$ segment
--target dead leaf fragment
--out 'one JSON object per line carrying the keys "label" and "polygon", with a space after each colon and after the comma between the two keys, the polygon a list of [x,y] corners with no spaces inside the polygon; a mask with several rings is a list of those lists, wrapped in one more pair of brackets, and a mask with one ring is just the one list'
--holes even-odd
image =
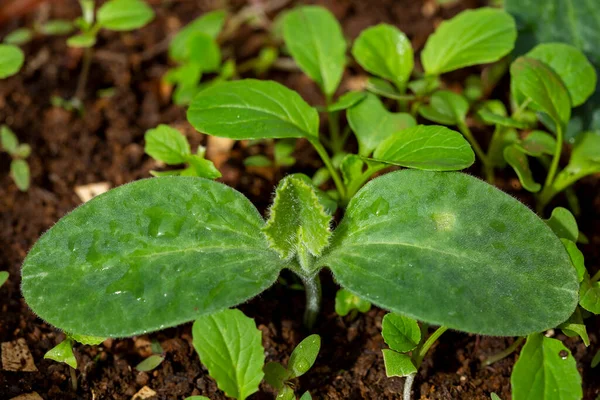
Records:
{"label": "dead leaf fragment", "polygon": [[110,189],[110,184],[107,182],[96,182],[98,183],[93,183],[85,185],[80,186],[76,186],[74,190],[78,197],[84,202],[88,201],[94,197],[107,191]]}
{"label": "dead leaf fragment", "polygon": [[24,338],[20,338],[15,341],[9,342],[5,342],[1,344],[2,358],[2,366],[3,370],[10,371],[35,372],[38,371],[26,342]]}
{"label": "dead leaf fragment", "polygon": [[212,161],[218,169],[229,157],[230,151],[236,142],[232,139],[228,138],[224,138],[213,136],[208,136],[208,142],[206,152],[206,158]]}
{"label": "dead leaf fragment", "polygon": [[157,393],[153,390],[147,386],[144,386],[133,396],[131,400],[145,400],[157,395]]}
{"label": "dead leaf fragment", "polygon": [[11,398],[10,400],[43,400],[43,399],[37,392],[33,392],[31,393],[23,394],[16,397]]}

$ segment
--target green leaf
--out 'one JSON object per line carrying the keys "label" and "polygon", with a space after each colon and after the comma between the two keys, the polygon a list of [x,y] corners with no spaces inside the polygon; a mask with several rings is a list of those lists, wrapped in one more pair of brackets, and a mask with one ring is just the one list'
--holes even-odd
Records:
{"label": "green leaf", "polygon": [[372,157],[377,161],[405,167],[425,170],[440,171],[458,170],[466,168],[474,163],[475,156],[470,145],[461,134],[445,127],[432,125],[420,125],[400,131],[394,134],[379,144]]}
{"label": "green leaf", "polygon": [[539,60],[543,62],[551,68],[562,80],[570,95],[572,106],[578,106],[584,103],[593,93],[597,83],[597,79],[596,72],[593,66],[582,52],[575,47],[564,43],[545,43],[537,46],[526,54],[527,57]]}
{"label": "green leaf", "polygon": [[296,398],[293,389],[287,385],[284,385],[282,389],[277,395],[276,400],[295,400]]}
{"label": "green leaf", "polygon": [[77,368],[77,361],[74,354],[72,347],[73,344],[71,340],[66,339],[50,350],[44,355],[44,359],[50,359],[59,362],[64,363],[75,369]]}
{"label": "green leaf", "polygon": [[306,272],[312,269],[312,258],[320,255],[329,242],[331,235],[330,225],[332,217],[326,211],[318,196],[310,178],[300,174],[292,174],[284,178],[279,184],[276,191],[274,202],[269,211],[269,218],[263,230],[267,237],[271,248],[278,252],[282,259],[288,260],[297,255],[301,268]]}
{"label": "green leaf", "polygon": [[434,122],[445,125],[456,125],[465,121],[466,116],[469,109],[469,104],[463,96],[447,90],[442,90],[434,93],[430,100],[430,104],[419,107],[419,114],[423,117]]}
{"label": "green leaf", "polygon": [[225,11],[217,10],[205,14],[191,22],[178,32],[169,45],[169,57],[174,60],[181,62],[189,60],[190,54],[189,40],[197,33],[203,33],[209,36],[215,40],[221,31],[224,24],[226,15]]}
{"label": "green leaf", "polygon": [[344,316],[348,315],[351,311],[356,310],[362,313],[365,313],[369,311],[371,307],[371,303],[360,298],[349,291],[345,289],[339,289],[336,294],[335,301],[335,312],[340,316]]}
{"label": "green leaf", "polygon": [[585,262],[583,254],[578,248],[576,244],[570,240],[562,238],[560,238],[571,259],[573,265],[577,271],[578,281],[582,282],[587,271],[585,266]]}
{"label": "green leaf", "polygon": [[506,127],[511,127],[521,129],[525,129],[529,126],[527,124],[516,120],[512,118],[496,114],[492,112],[485,109],[480,109],[477,113],[484,123],[491,125],[498,125]]}
{"label": "green leaf", "polygon": [[217,313],[200,317],[193,325],[193,344],[200,357],[202,364],[206,366],[211,377],[215,379],[219,388],[228,396],[239,400],[243,400],[257,391],[264,374],[262,370],[265,358],[261,332],[256,327],[254,320],[244,315],[240,310],[224,310]]}
{"label": "green leaf", "polygon": [[27,144],[20,144],[17,148],[14,154],[14,156],[21,158],[28,158],[31,153],[31,147]]}
{"label": "green leaf", "polygon": [[511,90],[515,97],[522,96],[531,100],[536,108],[548,114],[556,124],[566,126],[570,118],[571,106],[569,94],[564,84],[561,79],[549,66],[538,60],[526,57],[520,57],[512,63],[510,67],[511,81]]}
{"label": "green leaf", "polygon": [[145,135],[145,152],[153,158],[171,165],[181,164],[186,161],[186,157],[191,154],[190,146],[185,136],[180,131],[165,124],[161,124],[156,128],[148,130]]}
{"label": "green leaf", "polygon": [[318,138],[319,120],[317,111],[311,107],[295,92],[276,82],[246,79],[238,81],[221,83],[204,90],[195,97],[190,106],[187,113],[188,121],[199,131],[207,134],[235,139],[247,139],[305,137],[313,139]]}
{"label": "green leaf", "polygon": [[45,23],[40,25],[38,29],[41,34],[48,35],[64,35],[72,32],[75,28],[72,22],[68,20],[57,19],[55,20],[51,20]]}
{"label": "green leaf", "polygon": [[359,154],[363,156],[369,156],[378,145],[393,134],[402,130],[417,125],[415,120],[409,113],[393,113],[388,111],[380,100],[373,94],[368,93],[362,101],[350,108],[347,112],[347,116],[349,124],[356,136],[359,144]]}
{"label": "green leaf", "polygon": [[582,316],[580,308],[578,307],[569,319],[558,327],[569,337],[579,336],[582,340],[586,347],[590,345],[590,341]]}
{"label": "green leaf", "polygon": [[452,19],[443,22],[429,38],[421,55],[421,59],[425,72],[429,75],[437,75],[468,66],[496,62],[506,55],[513,49],[517,34],[514,20],[509,14],[501,10],[483,7],[475,10],[464,11]]}
{"label": "green leaf", "polygon": [[276,390],[280,390],[283,388],[284,384],[290,377],[290,372],[279,363],[275,362],[268,362],[263,368],[264,376],[264,380],[271,386]]}
{"label": "green leaf", "polygon": [[383,352],[384,362],[387,377],[405,377],[409,375],[413,374],[417,372],[416,368],[412,361],[410,356],[396,352],[392,350],[387,349],[383,349],[382,352]]}
{"label": "green leaf", "polygon": [[75,334],[69,333],[68,336],[70,339],[74,340],[79,343],[86,345],[98,345],[102,343],[106,340],[106,337],[100,337],[84,335]]}
{"label": "green leaf", "polygon": [[367,80],[366,89],[370,92],[386,98],[397,100],[401,100],[405,97],[390,83],[382,79],[376,78],[371,76]]}
{"label": "green leaf", "polygon": [[143,27],[154,18],[154,11],[142,0],[109,0],[98,9],[97,16],[98,23],[104,28],[116,31],[128,31]]}
{"label": "green leaf", "polygon": [[0,128],[0,145],[2,149],[11,155],[14,155],[17,151],[19,144],[18,139],[12,130],[6,125],[2,125]]}
{"label": "green leaf", "polygon": [[22,50],[16,46],[4,44],[0,44],[0,79],[4,79],[17,73],[21,68],[24,62],[24,54]]}
{"label": "green leaf", "polygon": [[68,332],[105,337],[127,337],[176,325],[193,320],[200,316],[239,304],[260,293],[275,281],[283,264],[276,253],[269,249],[266,237],[259,233],[265,222],[253,205],[240,193],[222,184],[201,178],[183,177],[159,177],[134,182],[111,190],[87,202],[63,218],[39,239],[25,260],[22,272],[22,290],[28,304],[41,318]]}
{"label": "green leaf", "polygon": [[96,35],[92,32],[86,33],[70,37],[67,41],[67,45],[71,47],[78,48],[89,48],[94,46],[96,42]]}
{"label": "green leaf", "polygon": [[392,25],[384,24],[380,24],[363,30],[355,42],[352,48],[352,54],[359,64],[367,71],[375,75],[393,82],[400,88],[405,88],[414,67],[413,51],[411,43],[404,33]]}
{"label": "green leaf", "polygon": [[212,161],[205,159],[203,154],[201,155],[189,155],[185,157],[185,161],[189,163],[194,172],[195,173],[189,176],[197,176],[202,178],[211,179],[217,179],[222,176],[218,169],[217,169]]}
{"label": "green leaf", "polygon": [[189,54],[189,61],[198,65],[203,72],[218,72],[221,65],[221,51],[215,39],[206,33],[198,32],[190,36],[188,40]]}
{"label": "green leaf", "polygon": [[263,155],[257,155],[253,156],[250,156],[245,159],[244,160],[244,165],[246,166],[263,167],[268,167],[272,165],[273,164],[269,158]]}
{"label": "green leaf", "polygon": [[342,111],[347,109],[353,106],[361,101],[366,97],[366,93],[361,91],[349,91],[341,96],[335,103],[330,105],[327,109],[328,112],[333,112]]}
{"label": "green leaf", "polygon": [[296,161],[292,154],[294,152],[296,145],[296,139],[283,139],[276,142],[274,146],[274,158],[276,165],[280,166],[284,166],[288,167],[293,165]]}
{"label": "green leaf", "polygon": [[151,371],[158,367],[164,360],[164,357],[155,354],[148,357],[144,360],[135,366],[135,369],[139,371],[146,372]]}
{"label": "green leaf", "polygon": [[289,360],[287,369],[290,371],[290,379],[299,377],[306,373],[313,365],[318,355],[321,344],[321,339],[319,335],[314,334],[307,337],[298,344],[292,353]]}
{"label": "green leaf", "polygon": [[442,325],[462,331],[497,336],[519,336],[552,328],[565,321],[572,313],[577,303],[579,283],[569,256],[560,241],[547,225],[525,205],[494,187],[468,175],[457,173],[436,173],[402,169],[374,179],[365,185],[350,201],[343,219],[335,231],[330,245],[317,264],[331,269],[338,283],[348,290],[382,308],[434,325]]}
{"label": "green leaf", "polygon": [[490,397],[491,399],[492,400],[503,400],[495,393],[491,393]]}
{"label": "green leaf", "polygon": [[301,396],[300,400],[312,400],[312,397],[308,391],[306,392]]}
{"label": "green leaf", "polygon": [[382,323],[382,335],[387,345],[393,350],[397,352],[404,353],[415,349],[421,340],[421,334],[419,326],[416,320],[398,314],[390,313],[384,316]]}
{"label": "green leaf", "polygon": [[0,271],[0,287],[7,281],[9,277],[9,273],[6,271]]}
{"label": "green leaf", "polygon": [[569,350],[559,340],[548,338],[538,332],[529,336],[526,343],[521,351],[520,356],[513,369],[511,376],[512,395],[515,400],[524,399],[555,400],[577,400],[582,398],[581,377],[578,372],[575,359]]}
{"label": "green leaf", "polygon": [[30,171],[29,166],[25,160],[19,159],[13,159],[10,165],[10,174],[17,187],[22,191],[27,191],[30,185]]}
{"label": "green leaf", "polygon": [[331,97],[336,90],[341,80],[345,66],[346,43],[340,25],[336,19],[327,9],[317,6],[300,6],[285,14],[283,29],[285,43],[292,56],[301,69],[305,73],[320,86],[326,96]]}
{"label": "green leaf", "polygon": [[438,76],[424,76],[426,77],[409,82],[408,86],[412,92],[419,96],[427,96],[436,90],[441,86],[441,81]]}
{"label": "green leaf", "polygon": [[577,138],[573,146],[571,156],[568,165],[557,177],[557,181],[564,178],[569,179],[570,176],[575,176],[579,179],[583,177],[600,171],[600,131],[598,132],[582,132]]}
{"label": "green leaf", "polygon": [[591,367],[594,368],[600,364],[600,350],[598,350],[594,356],[591,362]]}
{"label": "green leaf", "polygon": [[597,315],[600,314],[600,281],[592,282],[588,273],[586,272],[582,281],[579,293],[580,298],[579,303],[581,307],[592,313]]}
{"label": "green leaf", "polygon": [[17,46],[25,44],[31,41],[33,37],[33,31],[28,28],[20,28],[13,31],[9,34],[4,37],[4,43],[11,45],[17,45]]}
{"label": "green leaf", "polygon": [[548,155],[553,155],[556,145],[556,139],[548,133],[543,131],[535,130],[528,134],[526,138],[515,144],[521,151],[530,156],[539,157],[545,154]]}
{"label": "green leaf", "polygon": [[565,208],[561,207],[557,207],[552,210],[550,218],[545,221],[546,223],[559,238],[569,240],[576,243],[579,233],[577,221],[571,212]]}
{"label": "green leaf", "polygon": [[515,145],[512,145],[504,148],[504,158],[509,165],[514,169],[523,187],[530,192],[537,192],[541,189],[541,185],[534,180],[532,173],[530,169],[527,154],[521,150],[521,148]]}
{"label": "green leaf", "polygon": [[163,78],[165,82],[172,84],[179,84],[184,85],[193,86],[197,85],[200,80],[202,76],[202,65],[195,63],[191,62],[187,62],[187,63],[171,69],[165,74]]}

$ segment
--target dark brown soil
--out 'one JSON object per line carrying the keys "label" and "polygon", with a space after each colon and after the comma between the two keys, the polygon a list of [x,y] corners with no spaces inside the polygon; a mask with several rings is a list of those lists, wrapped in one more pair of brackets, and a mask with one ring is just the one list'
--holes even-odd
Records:
{"label": "dark brown soil", "polygon": [[[15,77],[0,81],[0,122],[8,124],[23,142],[31,144],[32,188],[24,194],[18,191],[8,176],[9,158],[0,153],[0,270],[10,271],[10,280],[0,288],[0,343],[24,337],[31,351],[39,372],[0,372],[0,400],[35,391],[45,399],[129,399],[146,384],[157,392],[159,399],[179,399],[199,393],[214,399],[224,399],[191,347],[191,324],[140,337],[122,340],[108,340],[99,346],[76,346],[78,386],[73,391],[68,366],[44,359],[43,354],[63,339],[63,335],[29,311],[19,291],[20,264],[39,235],[81,202],[73,190],[77,186],[106,180],[112,187],[147,176],[156,164],[143,153],[143,133],[162,122],[183,128],[194,146],[207,141],[186,123],[184,108],[173,106],[160,80],[168,66],[165,50],[166,38],[191,19],[208,10],[229,3],[233,12],[245,4],[241,1],[151,1],[158,16],[148,27],[126,34],[102,32],[93,61],[83,117],[49,105],[51,95],[69,97],[74,93],[82,52],[66,47],[64,38],[38,38],[24,47],[28,58],[24,69]],[[402,392],[403,379],[386,379],[381,350],[386,347],[380,335],[383,310],[375,309],[353,320],[336,316],[332,301],[337,288],[328,273],[324,273],[324,309],[315,331],[322,336],[323,347],[315,366],[297,384],[299,394],[309,389],[315,399],[395,399]],[[426,358],[415,385],[416,399],[489,399],[490,391],[510,400],[510,374],[516,355],[483,369],[480,360],[505,348],[513,339],[482,337],[452,332],[443,335]],[[393,23],[408,34],[416,48],[421,48],[436,24],[465,8],[481,5],[475,0],[466,0],[442,9],[432,0],[317,0],[341,19],[346,35],[353,39],[363,28],[381,22]],[[255,319],[262,332],[268,361],[286,361],[295,345],[308,334],[301,324],[305,294],[279,283],[240,309]],[[242,159],[259,151],[272,151],[268,147],[250,148],[239,142],[221,163],[222,181],[246,194],[263,212],[269,204],[274,185],[287,171],[245,170]],[[592,177],[576,187],[584,209],[580,222],[582,230],[591,240],[584,248],[588,269],[593,273],[600,267],[600,182]],[[589,322],[591,345],[587,350],[576,338],[565,341],[575,356],[584,381],[586,399],[595,399],[600,392],[600,386],[589,365],[592,356],[598,349],[599,318]],[[0,26],[0,37],[14,29],[49,17],[72,18],[79,13],[75,0],[47,3]],[[244,26],[224,47],[240,61],[256,55],[267,35]],[[323,103],[315,86],[301,73],[274,72],[270,76],[299,91],[310,103]],[[153,372],[137,372],[133,367],[148,354],[148,339],[159,340],[167,359]],[[299,142],[295,171],[313,172],[321,164],[310,148]],[[527,201],[514,179],[500,180],[500,187]],[[115,95],[107,100],[95,97],[97,90],[115,87]],[[273,398],[272,392],[265,384],[253,399]],[[344,82],[347,86],[360,71],[353,65]],[[288,284],[295,278],[285,275]]]}

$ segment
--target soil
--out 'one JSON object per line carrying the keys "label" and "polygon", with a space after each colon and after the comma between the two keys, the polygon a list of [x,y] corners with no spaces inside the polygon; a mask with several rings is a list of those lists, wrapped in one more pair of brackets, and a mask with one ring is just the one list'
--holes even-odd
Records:
{"label": "soil", "polygon": [[[157,18],[144,29],[122,34],[103,31],[94,56],[83,115],[50,106],[50,99],[54,94],[68,98],[74,93],[83,53],[67,47],[62,37],[40,37],[24,47],[27,63],[20,74],[0,82],[0,121],[12,127],[21,141],[31,145],[32,186],[27,193],[19,192],[8,176],[9,160],[3,152],[0,156],[0,270],[10,271],[9,281],[0,288],[0,343],[24,338],[37,365],[38,372],[0,372],[0,400],[35,391],[45,399],[129,399],[145,385],[155,390],[158,399],[181,399],[191,395],[205,395],[213,399],[225,399],[199,361],[191,345],[191,324],[129,339],[108,340],[99,346],[76,345],[78,387],[73,390],[68,366],[43,359],[44,354],[63,339],[64,335],[35,316],[27,307],[19,291],[20,264],[36,239],[63,215],[81,203],[74,190],[76,186],[105,181],[113,187],[148,176],[151,169],[161,168],[144,154],[143,132],[165,122],[184,131],[194,147],[208,141],[187,124],[184,108],[171,105],[169,92],[160,82],[169,65],[165,52],[169,37],[191,19],[208,10],[228,6],[233,13],[245,5],[243,1],[152,1]],[[403,379],[386,377],[382,357],[381,319],[386,312],[375,308],[353,320],[335,315],[333,301],[337,287],[328,273],[323,273],[324,309],[315,330],[324,342],[315,366],[297,382],[297,394],[309,390],[315,399],[398,399],[403,388]],[[444,334],[428,354],[415,382],[415,399],[488,399],[491,392],[510,400],[510,374],[517,355],[513,355],[488,367],[481,367],[481,360],[506,348],[514,340],[451,332]],[[328,7],[342,23],[347,36],[354,39],[363,28],[381,22],[394,23],[410,37],[418,50],[438,23],[465,8],[481,6],[476,0],[466,0],[440,8],[433,0],[319,0],[314,2]],[[296,344],[309,333],[302,325],[304,292],[287,287],[295,278],[284,274],[287,284],[280,283],[240,308],[261,328],[268,361],[286,361]],[[288,170],[245,169],[243,159],[252,154],[273,151],[269,145],[251,146],[238,142],[220,161],[221,181],[246,194],[263,213],[270,202],[274,185]],[[577,186],[584,217],[579,220],[581,229],[591,240],[583,249],[587,266],[592,274],[600,267],[600,181],[590,177]],[[595,399],[600,390],[589,364],[598,347],[599,322],[597,317],[588,321],[591,345],[587,350],[579,340],[556,334],[571,350],[583,375],[585,399]],[[66,0],[35,5],[0,27],[0,34],[50,18],[73,18],[80,12],[75,0]],[[255,55],[268,38],[263,31],[244,26],[222,45],[241,62]],[[300,73],[275,71],[266,76],[299,91],[312,104],[323,104],[316,86]],[[152,372],[138,372],[133,367],[148,355],[150,339],[159,341],[164,351],[165,361]],[[320,165],[317,155],[305,143],[299,142],[295,155],[299,161],[293,171],[314,172]],[[498,180],[500,187],[526,202],[531,201],[513,177]],[[355,65],[350,67],[342,86],[348,87],[361,72]],[[273,399],[273,391],[263,383],[256,399]],[[111,98],[97,98],[97,90],[115,88]],[[461,75],[445,77],[449,85]]]}

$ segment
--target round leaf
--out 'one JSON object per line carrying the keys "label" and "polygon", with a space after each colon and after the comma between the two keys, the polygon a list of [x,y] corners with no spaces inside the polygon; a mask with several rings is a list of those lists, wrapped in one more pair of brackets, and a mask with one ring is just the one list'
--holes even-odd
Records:
{"label": "round leaf", "polygon": [[97,13],[97,19],[99,24],[105,28],[116,31],[127,31],[136,29],[144,26],[154,18],[154,11],[142,0],[109,0],[100,7]]}
{"label": "round leaf", "polygon": [[398,314],[390,313],[384,316],[382,323],[382,335],[385,341],[392,350],[403,353],[415,349],[421,340],[421,332],[416,320]]}
{"label": "round leaf", "polygon": [[457,173],[437,173],[409,170],[402,170],[384,175],[369,182],[351,200],[343,220],[335,231],[331,244],[318,265],[330,267],[341,286],[383,308],[435,325],[444,325],[456,330],[489,335],[520,336],[554,327],[568,319],[577,305],[579,285],[576,272],[562,243],[545,223],[523,204],[492,186],[468,175]]}
{"label": "round leaf", "polygon": [[179,177],[162,177],[138,181],[109,191],[92,199],[63,218],[36,243],[25,260],[22,272],[24,298],[37,315],[60,328],[73,333],[109,337],[126,337],[177,325],[194,319],[202,315],[238,304],[258,294],[274,282],[282,265],[276,253],[269,250],[265,236],[259,233],[265,222],[252,204],[240,193],[222,184],[201,178]]}
{"label": "round leaf", "polygon": [[22,66],[24,62],[24,54],[21,49],[16,46],[12,45],[0,44],[0,79],[6,78],[15,74],[19,71]]}
{"label": "round leaf", "polygon": [[186,161],[186,156],[191,154],[190,146],[184,135],[176,129],[167,125],[161,124],[156,128],[148,130],[145,135],[145,152],[153,158],[164,162],[167,164],[179,164]]}

